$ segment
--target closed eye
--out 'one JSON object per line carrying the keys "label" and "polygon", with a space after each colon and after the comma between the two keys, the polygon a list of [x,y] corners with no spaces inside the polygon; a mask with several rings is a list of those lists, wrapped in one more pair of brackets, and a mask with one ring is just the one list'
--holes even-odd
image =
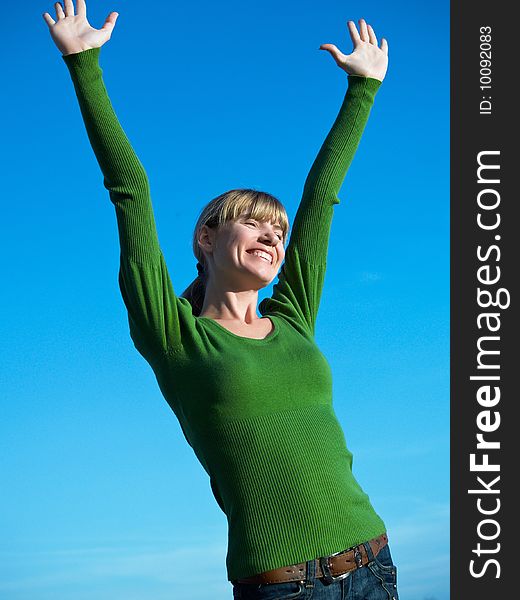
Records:
{"label": "closed eye", "polygon": [[[251,225],[255,227],[257,226],[257,222],[256,221],[248,220],[249,221],[245,221],[244,224],[249,225]],[[283,233],[281,232],[275,232],[275,235],[280,239],[278,240],[283,241]]]}

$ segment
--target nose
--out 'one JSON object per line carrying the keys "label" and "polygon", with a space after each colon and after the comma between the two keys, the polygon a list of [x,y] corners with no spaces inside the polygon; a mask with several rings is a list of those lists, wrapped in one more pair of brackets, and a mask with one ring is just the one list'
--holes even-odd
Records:
{"label": "nose", "polygon": [[275,232],[269,229],[263,229],[258,238],[268,245],[276,245],[278,240],[278,237]]}

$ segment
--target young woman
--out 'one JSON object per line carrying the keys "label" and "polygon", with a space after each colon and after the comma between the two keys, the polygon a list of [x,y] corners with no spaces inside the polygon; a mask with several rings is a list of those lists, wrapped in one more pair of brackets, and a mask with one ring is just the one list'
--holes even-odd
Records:
{"label": "young woman", "polygon": [[[338,193],[359,142],[376,93],[386,75],[388,47],[384,39],[379,46],[374,30],[363,20],[347,23],[355,50],[347,56],[330,43],[322,45],[348,75],[348,88],[338,115],[308,175],[287,248],[288,220],[282,204],[272,195],[252,189],[233,189],[215,198],[204,208],[196,225],[193,242],[199,275],[182,296],[174,291],[157,237],[147,176],[118,121],[106,91],[98,61],[101,47],[110,37],[118,15],[112,12],[98,31],[87,23],[85,0],[67,1],[56,4],[56,21],[46,12],[43,16],[71,74],[86,129],[116,212],[121,250],[119,284],[128,313],[130,333],[135,346],[153,369],[162,393],[177,416],[185,436],[208,475],[216,501],[227,516],[229,529],[226,564],[235,599],[397,599],[396,570],[391,557],[384,523],[353,476],[351,455],[333,408],[331,369],[314,341],[314,330],[325,273],[330,227]],[[260,303],[257,314],[258,292],[279,276],[272,295]],[[203,554],[188,570],[195,587],[205,559]]]}

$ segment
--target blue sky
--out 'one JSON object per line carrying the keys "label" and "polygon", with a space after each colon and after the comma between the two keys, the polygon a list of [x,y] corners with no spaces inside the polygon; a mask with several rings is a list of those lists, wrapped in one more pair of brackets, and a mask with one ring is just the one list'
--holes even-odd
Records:
{"label": "blue sky", "polygon": [[[112,9],[121,13],[112,38],[100,51],[105,84],[121,122],[149,175],[159,235],[175,289],[180,293],[196,274],[190,236],[199,211],[211,198],[232,187],[256,187],[279,196],[293,219],[309,168],[340,107],[346,87],[346,75],[318,45],[331,42],[347,53],[352,49],[345,21],[364,17],[389,43],[390,68],[378,95],[365,134],[338,198],[330,241],[328,269],[317,328],[317,342],[333,367],[335,408],[354,456],[353,471],[387,525],[403,600],[448,600],[449,584],[449,2],[303,1],[248,3],[233,1],[145,5],[134,0],[89,0],[89,22],[98,29]],[[2,278],[0,468],[0,597],[10,600],[140,600],[232,598],[225,572],[226,520],[211,495],[208,478],[184,439],[174,415],[163,399],[151,370],[133,347],[117,282],[119,254],[115,216],[83,126],[67,68],[49,34],[41,13],[54,13],[53,4],[31,0],[17,8],[17,18],[7,30],[2,60],[7,92],[0,96],[4,141],[0,150],[4,172],[2,253],[6,272]],[[203,551],[208,565],[195,590],[185,587],[186,567]]]}

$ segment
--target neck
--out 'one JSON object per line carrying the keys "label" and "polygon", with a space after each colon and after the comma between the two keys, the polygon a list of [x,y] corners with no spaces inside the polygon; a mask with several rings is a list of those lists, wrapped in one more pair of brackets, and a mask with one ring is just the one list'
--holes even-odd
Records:
{"label": "neck", "polygon": [[200,316],[212,318],[216,320],[230,320],[248,324],[258,319],[257,313],[258,295],[258,290],[229,291],[219,291],[211,286],[207,286],[204,301],[200,314]]}

